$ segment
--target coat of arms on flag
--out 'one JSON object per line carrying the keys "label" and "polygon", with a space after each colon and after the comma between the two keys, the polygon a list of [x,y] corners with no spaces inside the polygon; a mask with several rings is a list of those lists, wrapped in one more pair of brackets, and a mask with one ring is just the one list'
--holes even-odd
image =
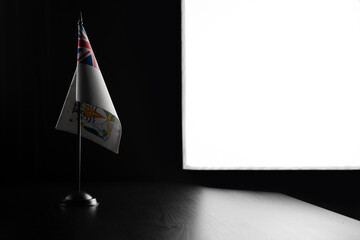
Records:
{"label": "coat of arms on flag", "polygon": [[[56,125],[56,129],[65,131],[76,134],[77,132],[77,125],[78,111],[80,111],[82,131],[82,136],[118,154],[118,151],[122,130],[121,124],[111,99],[103,78],[87,35],[85,29],[82,24],[79,24],[78,31],[78,39],[77,66],[58,121]],[[78,107],[77,102],[81,102],[81,108]]]}

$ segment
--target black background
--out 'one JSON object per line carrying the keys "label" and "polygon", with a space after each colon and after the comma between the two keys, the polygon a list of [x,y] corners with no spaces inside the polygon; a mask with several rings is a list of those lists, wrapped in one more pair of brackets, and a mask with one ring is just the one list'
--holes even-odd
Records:
{"label": "black background", "polygon": [[[84,180],[108,181],[127,179],[143,179],[173,176],[174,171],[181,171],[181,70],[180,1],[112,1],[90,2],[86,1],[81,7],[84,19],[84,24],[111,96],[123,126],[123,133],[119,155],[114,154],[88,141],[84,141],[83,151],[84,157]],[[8,1],[2,8],[2,37],[4,42],[1,46],[2,66],[2,122],[6,145],[4,149],[11,155],[5,157],[1,175],[8,181],[66,181],[73,179],[74,171],[76,137],[54,129],[76,66],[77,32],[77,21],[79,17],[79,4],[73,1],[48,1],[40,2],[18,1]]]}
{"label": "black background", "polygon": [[77,23],[80,8],[83,13],[85,27],[114,104],[123,126],[123,132],[119,155],[115,154],[89,141],[83,140],[83,182],[163,181],[188,182],[225,187],[283,192],[360,219],[360,206],[359,189],[360,175],[357,171],[182,171],[181,80],[181,0],[142,1],[138,0],[103,1],[88,1],[81,3],[72,1],[58,0],[56,1],[2,1],[0,8],[1,42],[0,46],[1,66],[1,124],[2,134],[0,173],[1,184],[6,184],[31,182],[36,183],[75,182],[76,136],[54,129],[76,66],[77,32]]}

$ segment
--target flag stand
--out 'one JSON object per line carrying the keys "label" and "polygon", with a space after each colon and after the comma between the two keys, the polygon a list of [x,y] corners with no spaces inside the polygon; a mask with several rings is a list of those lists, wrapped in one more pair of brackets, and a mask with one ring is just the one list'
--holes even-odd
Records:
{"label": "flag stand", "polygon": [[[55,129],[62,130],[72,133],[77,134],[77,153],[76,151],[77,179],[76,190],[64,198],[59,205],[64,206],[94,206],[99,204],[95,199],[87,193],[81,190],[81,173],[82,149],[81,145],[82,133],[82,128],[90,131],[84,132],[84,136],[118,154],[118,151],[122,129],[121,124],[100,71],[87,35],[83,26],[83,19],[80,11],[80,18],[78,22],[78,33],[77,66]],[[84,117],[84,109],[81,103],[91,104],[90,118],[93,124],[96,118],[106,118],[106,126],[103,122],[96,126],[88,125],[88,122],[82,122],[82,117]],[[99,114],[92,107],[98,108],[104,112]],[[77,114],[77,122],[72,120],[76,118]],[[93,117],[93,109],[96,113]],[[95,139],[93,136],[101,137]],[[87,119],[90,116],[86,115]],[[101,128],[96,127],[101,125]]]}
{"label": "flag stand", "polygon": [[[81,137],[82,139],[81,132],[82,127],[81,122],[81,113],[82,115],[81,101],[76,101],[77,107],[77,187],[76,191],[70,194],[64,198],[60,204],[61,206],[70,207],[83,207],[94,206],[98,205],[98,204],[97,200],[87,193],[83,191],[81,191],[81,152],[82,154],[81,147]],[[78,22],[79,27],[81,25],[82,27],[83,21],[82,14],[80,11],[80,18]]]}
{"label": "flag stand", "polygon": [[77,119],[77,129],[77,171],[77,191],[74,192],[65,197],[60,204],[61,206],[70,207],[81,207],[94,206],[98,205],[98,204],[97,200],[87,193],[83,191],[81,191],[81,111],[82,113],[81,106],[81,102],[77,102],[77,110],[78,114]]}

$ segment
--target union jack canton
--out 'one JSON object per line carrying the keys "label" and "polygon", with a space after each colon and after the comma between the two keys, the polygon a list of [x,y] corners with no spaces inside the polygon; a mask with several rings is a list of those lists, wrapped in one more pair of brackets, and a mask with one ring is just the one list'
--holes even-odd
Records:
{"label": "union jack canton", "polygon": [[87,64],[95,68],[98,68],[98,65],[93,51],[89,41],[88,37],[84,28],[81,24],[79,24],[78,29],[78,47],[77,62]]}

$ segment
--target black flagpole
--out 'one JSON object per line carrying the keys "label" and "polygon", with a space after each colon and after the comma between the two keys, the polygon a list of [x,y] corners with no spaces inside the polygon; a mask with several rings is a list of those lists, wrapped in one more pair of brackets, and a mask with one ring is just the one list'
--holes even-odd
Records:
{"label": "black flagpole", "polygon": [[82,154],[81,149],[81,102],[79,102],[81,101],[77,102],[78,108],[77,106],[78,111],[77,132],[77,138],[78,136],[77,143],[77,171],[78,176],[77,183],[77,191],[80,192],[81,192],[81,152]]}
{"label": "black flagpole", "polygon": [[[62,201],[60,204],[61,206],[70,207],[83,207],[94,206],[98,205],[98,204],[97,200],[87,193],[82,191],[81,190],[81,154],[82,156],[81,141],[82,136],[81,133],[82,125],[81,120],[82,110],[81,106],[82,106],[81,100],[76,102],[77,106],[77,158],[76,156],[77,162],[77,187],[76,191],[70,194],[64,199]],[[82,13],[80,11],[80,19],[78,23],[80,25],[84,24],[83,23]]]}
{"label": "black flagpole", "polygon": [[[81,115],[82,111],[81,106],[81,101],[78,101],[77,104],[78,113],[77,120],[77,138],[78,136],[77,143],[77,185],[77,190],[80,194],[81,190],[81,162],[82,158],[81,157],[82,153],[81,144],[81,137],[82,139],[81,132],[82,127],[81,124]],[[78,22],[79,27],[81,25],[82,27],[83,23],[82,13],[80,10],[80,18]]]}

